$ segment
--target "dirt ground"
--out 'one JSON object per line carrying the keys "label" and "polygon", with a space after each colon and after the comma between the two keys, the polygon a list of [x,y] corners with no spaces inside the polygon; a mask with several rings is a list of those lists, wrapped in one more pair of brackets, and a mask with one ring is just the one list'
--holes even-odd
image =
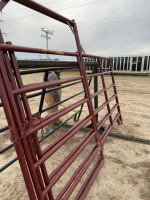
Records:
{"label": "dirt ground", "polygon": [[[105,161],[88,194],[85,199],[88,200],[123,200],[127,199],[134,200],[150,200],[150,144],[144,144],[120,139],[112,137],[108,137],[104,146],[104,153]],[[123,125],[119,126],[118,124],[115,125],[111,132],[120,134],[133,136],[143,138],[150,140],[150,77],[130,76],[115,76],[116,85],[123,119]],[[12,165],[0,174],[0,200],[25,200],[29,199],[28,196],[23,179],[18,161]],[[49,173],[57,166],[80,141],[88,133],[84,131],[80,131],[72,138],[58,151],[50,159],[46,161],[46,168]],[[93,139],[80,155],[62,177],[53,189],[54,194],[57,195],[69,178],[77,168],[85,156],[94,145],[94,141]],[[78,92],[82,91],[82,84],[71,86],[71,89],[66,88],[62,89],[62,100]],[[0,156],[0,167],[1,167],[16,156],[14,149],[11,149]],[[41,143],[41,149],[45,147],[69,128],[63,127],[58,129],[55,134],[51,135],[48,139]],[[41,82],[42,78],[42,74],[36,74],[23,77],[24,84],[29,84],[35,82]],[[0,134],[0,149],[4,148],[7,145],[11,143],[9,139],[10,135],[9,131]],[[32,112],[33,113],[37,111],[40,98],[37,97],[29,100]],[[83,98],[84,94],[77,96],[59,106],[60,109],[78,100]],[[7,125],[2,108],[0,108],[0,127]],[[88,115],[88,110],[86,105],[84,105],[81,119]],[[79,190],[81,185],[79,184],[74,192],[69,199],[74,199],[75,193]],[[65,115],[61,120],[65,120],[75,112],[75,110]],[[106,85],[111,84],[110,76],[105,76]],[[104,97],[100,95],[98,100],[100,105],[104,100]],[[69,73],[63,73],[61,78],[74,75]],[[104,109],[99,115],[99,119],[105,114],[106,110]],[[108,93],[109,98],[113,94],[113,90],[110,89]],[[91,94],[93,92],[93,80],[90,87]],[[72,118],[67,124],[75,124]],[[89,169],[83,178],[82,183],[89,171]],[[101,87],[101,82],[99,79],[99,90]],[[104,124],[105,129],[109,121]],[[45,102],[43,107],[46,107]],[[111,103],[114,105],[115,101]]]}

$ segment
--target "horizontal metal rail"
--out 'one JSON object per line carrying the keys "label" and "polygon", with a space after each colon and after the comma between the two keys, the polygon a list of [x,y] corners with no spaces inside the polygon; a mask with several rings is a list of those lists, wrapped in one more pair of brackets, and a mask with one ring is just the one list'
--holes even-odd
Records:
{"label": "horizontal metal rail", "polygon": [[115,95],[111,95],[113,96],[109,98],[108,102],[104,102],[104,103],[100,105],[102,106],[100,106],[96,109],[95,109],[94,113],[95,115],[99,113],[98,112],[102,109],[110,102],[117,96]]}
{"label": "horizontal metal rail", "polygon": [[[61,104],[62,103],[66,102],[66,101],[71,99],[74,98],[74,97],[79,95],[83,93],[85,91],[82,91],[78,93],[69,97],[68,98],[57,103],[52,105],[53,106],[50,106],[42,110],[41,113],[42,113],[56,106]],[[0,149],[0,154],[4,153],[6,151],[15,145],[11,144],[10,145],[6,147],[1,150]],[[35,112],[33,115],[36,114]],[[80,111],[79,109],[78,113]],[[7,128],[9,128],[8,126]],[[6,128],[5,130],[7,130]]]}
{"label": "horizontal metal rail", "polygon": [[14,146],[14,144],[12,142],[11,144],[0,150],[0,156],[2,154]]}
{"label": "horizontal metal rail", "polygon": [[9,128],[10,127],[6,126],[0,129],[0,133],[5,131],[9,129]]}
{"label": "horizontal metal rail", "polygon": [[[77,81],[72,83],[71,83],[63,85],[64,86],[58,86],[54,88],[48,89],[44,92],[43,91],[41,92],[35,93],[28,95],[26,95],[28,99],[29,98],[35,97],[41,95],[45,93],[51,92],[56,90],[68,87],[82,82],[83,81]],[[2,107],[2,103],[0,103],[0,107]],[[6,130],[9,128],[6,126],[5,129]],[[1,131],[1,130],[0,128],[0,132],[2,132],[3,132],[3,130]],[[88,77],[87,80],[90,80]]]}
{"label": "horizontal metal rail", "polygon": [[118,119],[120,115],[120,113],[117,113],[113,120],[113,124],[108,126],[107,129],[106,128],[103,134],[102,134],[100,138],[101,138],[102,144],[104,144],[104,142],[112,128],[113,128],[113,126],[116,122]]}
{"label": "horizontal metal rail", "polygon": [[83,168],[89,159],[93,154],[96,150],[97,151],[98,148],[95,146],[88,155],[85,159],[80,165],[78,168],[69,180],[65,186],[61,191],[56,198],[56,200],[60,200],[66,192],[70,186],[71,186],[73,182],[76,178],[79,173],[83,170]]}
{"label": "horizontal metal rail", "polygon": [[15,90],[14,90],[11,92],[15,95],[18,95],[26,93],[37,90],[46,88],[51,87],[56,85],[60,85],[64,83],[72,82],[74,81],[83,79],[83,77],[81,76],[78,77],[70,78],[62,80],[52,81],[48,81],[43,83],[43,82],[41,83],[29,85],[24,85],[24,88],[19,89]]}
{"label": "horizontal metal rail", "polygon": [[64,68],[60,67],[54,67],[42,68],[36,69],[24,70],[20,70],[20,74],[23,75],[33,74],[42,72],[51,71],[60,70],[71,69],[75,69],[79,67],[77,66],[73,66],[75,67],[62,67]]}
{"label": "horizontal metal rail", "polygon": [[109,60],[111,59],[109,57],[105,57],[93,55],[82,53],[82,57],[88,57],[93,58],[97,58]]}
{"label": "horizontal metal rail", "polygon": [[[42,154],[45,156],[43,157],[34,164],[34,168],[36,169],[44,162],[54,153],[69,139],[81,128],[92,119],[91,115],[90,117],[86,117],[86,118],[82,120],[73,127],[70,129],[65,133],[56,141],[52,143],[53,144],[47,146],[42,152]],[[57,145],[57,146],[54,145],[58,144]]]}
{"label": "horizontal metal rail", "polygon": [[[96,132],[92,132],[94,131],[91,132],[85,136],[85,137],[76,147],[70,154],[74,156],[71,156],[70,162],[65,165],[64,168],[61,173],[58,174],[58,176],[56,175],[54,180],[51,181],[49,185],[45,188],[43,192],[43,195],[44,197],[57,181],[63,174],[66,170],[72,163],[83,150],[88,144],[92,139],[95,136]],[[75,149],[75,151],[74,155],[71,153],[74,151]]]}
{"label": "horizontal metal rail", "polygon": [[110,112],[112,113],[107,113],[103,118],[103,119],[99,121],[97,125],[98,125],[98,130],[100,130],[100,129],[109,118],[110,116],[118,106],[116,103],[113,107],[114,108],[111,108]]}
{"label": "horizontal metal rail", "polygon": [[90,188],[96,177],[99,172],[99,171],[104,163],[104,160],[98,160],[89,174],[82,186],[79,191],[74,200],[84,200],[86,195]]}
{"label": "horizontal metal rail", "polygon": [[37,48],[27,47],[14,45],[4,44],[0,44],[0,49],[3,50],[8,51],[23,52],[33,53],[48,54],[62,55],[65,56],[73,56],[77,57],[78,55],[78,53],[70,52],[60,51],[56,50],[44,49]]}
{"label": "horizontal metal rail", "polygon": [[43,118],[42,119],[42,123],[40,119],[39,125],[38,123],[36,126],[37,127],[34,127],[28,131],[26,135],[23,137],[27,137],[40,129],[42,129],[42,128],[56,120],[58,118],[59,118],[73,110],[83,104],[87,102],[88,102],[88,98],[86,99],[81,100],[76,103],[72,104],[71,105],[61,109],[52,114],[47,116]]}
{"label": "horizontal metal rail", "polygon": [[[60,102],[53,105],[49,107],[44,109],[41,111],[42,113],[49,109],[62,103],[72,98],[73,98],[78,95],[84,92],[85,91],[82,91],[78,93],[74,95],[73,95],[70,97],[62,101],[60,101]],[[81,82],[82,81],[77,81],[79,82],[68,84],[63,86],[59,86],[59,87],[52,89],[47,89],[49,90],[45,91],[45,93],[53,91],[59,89],[57,88],[62,88],[67,87],[71,85],[73,85]],[[13,142],[12,144],[11,144],[4,148],[0,150],[0,154],[1,154],[8,150],[14,146]],[[28,95],[27,98],[31,98],[31,97],[40,95],[44,93],[44,92],[39,92],[41,93],[37,93],[33,95]],[[1,130],[0,128],[0,132],[2,132],[9,129],[9,128],[7,125],[5,128],[4,126]],[[80,112],[80,110],[77,112],[76,113]],[[33,115],[36,114],[35,112]]]}
{"label": "horizontal metal rail", "polygon": [[[45,68],[43,69],[51,68],[51,70],[56,70],[55,68],[59,69],[57,70],[62,70],[69,69],[78,68],[78,62],[76,61],[57,61],[59,62],[54,61],[50,61],[36,60],[38,61],[30,60],[17,60],[18,67],[21,69],[22,68],[29,69],[33,68],[32,69],[36,68],[35,69],[39,68],[37,69],[41,69]],[[92,67],[92,68],[98,64],[97,62],[84,62],[85,66]]]}
{"label": "horizontal metal rail", "polygon": [[[55,129],[48,133],[39,140],[39,143],[43,142],[43,141],[58,129],[62,126],[65,125],[66,127],[65,123],[75,116],[75,115],[81,110],[77,111],[67,119],[60,124],[60,125],[55,128]],[[0,172],[1,172],[7,168],[11,165],[16,161],[19,159],[17,157],[13,159],[6,164],[2,167],[0,168]],[[0,154],[4,153],[6,151],[14,146],[13,142],[12,144],[11,144],[8,146],[0,150]]]}
{"label": "horizontal metal rail", "polygon": [[19,159],[17,157],[13,159],[12,160],[2,167],[0,169],[0,173],[10,166],[11,165],[16,161]]}
{"label": "horizontal metal rail", "polygon": [[99,90],[99,91],[92,94],[91,93],[91,98],[93,98],[104,92],[109,89],[113,87],[115,85],[113,84],[112,84],[108,86],[104,89]]}
{"label": "horizontal metal rail", "polygon": [[96,149],[91,156],[85,165],[83,169],[82,167],[82,169],[78,175],[76,179],[73,183],[69,189],[66,193],[64,197],[66,199],[68,199],[77,185],[78,183],[81,179],[85,173],[92,162],[95,158],[99,151],[99,148],[96,148]]}
{"label": "horizontal metal rail", "polygon": [[106,72],[94,74],[87,75],[86,74],[87,78],[92,77],[99,76],[103,74],[108,74],[112,73],[112,71],[108,71]]}

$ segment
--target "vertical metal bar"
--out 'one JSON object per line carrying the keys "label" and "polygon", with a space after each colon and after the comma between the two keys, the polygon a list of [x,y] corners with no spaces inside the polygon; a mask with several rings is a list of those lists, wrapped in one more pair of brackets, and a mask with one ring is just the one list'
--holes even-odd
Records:
{"label": "vertical metal bar", "polygon": [[136,57],[136,67],[135,71],[137,72],[138,59],[138,57]]}
{"label": "vertical metal bar", "polygon": [[128,72],[128,67],[129,61],[129,57],[127,57],[127,70]]}
{"label": "vertical metal bar", "polygon": [[121,56],[120,59],[120,66],[119,70],[121,71]]}
{"label": "vertical metal bar", "polygon": [[133,57],[134,56],[130,57],[130,67],[129,71],[132,72],[132,67]]}
{"label": "vertical metal bar", "polygon": [[[118,98],[117,93],[115,82],[114,76],[113,73],[111,73],[112,82],[114,85],[113,89],[114,87],[114,92],[116,96],[115,99],[116,97],[116,102],[118,105],[117,109],[120,114],[119,119],[121,120],[117,121],[119,125],[123,123],[121,113],[119,102]],[[112,67],[110,59],[109,60],[110,70],[112,71]]]}
{"label": "vertical metal bar", "polygon": [[[14,52],[9,52],[12,65],[13,68],[16,76],[16,78],[19,88],[23,88],[23,82],[22,82],[19,70],[17,64],[15,57]],[[32,116],[30,108],[28,102],[27,98],[25,94],[23,94],[22,97],[22,99],[24,106],[27,117],[29,121],[32,119]],[[41,175],[37,170],[37,176],[40,182],[39,182],[42,187],[42,182],[40,181],[41,179]],[[37,153],[41,152],[40,151],[39,141],[35,143],[37,149],[38,149]],[[43,174],[46,175],[47,171],[46,173],[46,168],[42,167],[42,173],[45,173]],[[32,151],[32,156],[35,161],[36,157],[34,156],[36,156],[34,151]],[[51,190],[48,194],[51,199],[54,199],[52,198],[53,196]],[[35,132],[33,135],[34,140],[38,141],[35,139],[37,139],[37,135]],[[48,174],[47,173],[47,177],[45,176],[44,176],[44,180],[45,182],[48,178]],[[30,142],[30,138],[29,137],[28,142]],[[10,41],[9,44],[10,45],[11,45]],[[36,181],[35,184],[36,186]],[[43,165],[45,165],[44,163]],[[31,149],[31,146],[30,147]]]}
{"label": "vertical metal bar", "polygon": [[[98,90],[98,78],[96,75],[94,78],[94,92],[95,94]],[[94,106],[96,110],[98,107],[98,96],[95,96],[94,99]],[[97,64],[95,67],[94,65],[94,74],[97,74],[97,66],[98,68]],[[98,114],[95,115],[96,121],[98,124]]]}
{"label": "vertical metal bar", "polygon": [[[21,143],[19,140],[16,144],[15,142],[14,145],[19,161],[22,172],[25,182],[30,199],[36,200],[36,199],[32,183],[30,178],[29,171],[28,171],[26,162],[24,158],[24,154],[22,150]],[[0,90],[2,95],[1,98],[3,105],[3,106],[8,123],[8,126],[9,124],[11,134],[13,139],[16,139],[14,138],[13,137],[14,132],[17,138],[18,136],[19,138],[15,122],[13,116],[11,108],[12,108],[9,103],[9,102],[5,89],[2,78],[1,73],[0,76]]]}
{"label": "vertical metal bar", "polygon": [[146,71],[148,70],[148,65],[149,57],[147,55],[147,60]]}
{"label": "vertical metal bar", "polygon": [[[45,88],[41,91],[44,93],[42,93],[39,107],[39,113],[41,114],[43,106],[45,94],[46,88]],[[47,81],[48,75],[48,71],[46,71],[44,77],[44,82]]]}
{"label": "vertical metal bar", "polygon": [[[24,151],[27,161],[29,168],[31,172],[32,178],[34,183],[36,183],[36,185],[34,185],[37,193],[38,198],[41,199],[43,198],[42,195],[41,191],[39,190],[40,186],[37,177],[33,168],[33,163],[30,152],[28,146],[28,144],[26,138],[23,137],[24,133],[23,127],[22,126],[21,117],[19,115],[18,108],[15,101],[14,96],[13,97],[12,92],[9,80],[7,76],[7,71],[6,71],[2,56],[0,53],[0,67],[3,79],[7,93],[10,105],[12,109],[12,113],[15,113],[14,117],[16,122],[16,125],[18,129],[19,137],[21,137],[22,137],[21,141]],[[23,160],[24,158],[25,157],[20,158]],[[17,139],[19,138],[14,138]]]}
{"label": "vertical metal bar", "polygon": [[144,70],[144,58],[146,57],[142,56],[142,61],[141,72],[145,71]]}
{"label": "vertical metal bar", "polygon": [[103,154],[101,150],[101,145],[100,141],[99,134],[97,127],[96,119],[95,118],[94,111],[91,98],[90,95],[90,93],[87,80],[85,71],[85,67],[82,55],[80,48],[80,41],[79,39],[77,27],[75,23],[74,22],[74,27],[72,28],[74,28],[76,44],[77,45],[78,53],[79,54],[77,60],[78,58],[80,72],[82,76],[84,76],[83,80],[82,78],[83,84],[83,86],[85,91],[85,95],[88,99],[89,97],[89,101],[87,102],[90,115],[93,116],[92,121],[91,119],[92,123],[92,126],[94,131],[96,131],[96,135],[95,139],[100,149],[101,159],[104,159]]}
{"label": "vertical metal bar", "polygon": [[[82,104],[78,113],[76,113],[74,117],[74,121],[77,122],[80,118],[84,104]],[[88,86],[90,86],[92,79],[91,77],[88,83]]]}
{"label": "vertical metal bar", "polygon": [[116,57],[116,71],[118,71],[118,57]]}
{"label": "vertical metal bar", "polygon": [[[101,76],[103,87],[103,89],[105,89],[104,93],[106,102],[107,102],[107,108],[109,115],[110,113],[109,121],[110,119],[110,124],[113,125],[113,122],[111,114],[110,105],[109,104],[107,92],[105,83],[104,76],[102,69],[100,58],[99,57],[98,62],[100,69],[101,74],[102,72]],[[113,74],[113,72],[110,73]],[[111,70],[112,72],[112,69]]]}
{"label": "vertical metal bar", "polygon": [[[16,65],[14,55],[12,51],[10,54],[11,61],[12,65],[12,67],[14,70],[14,72],[16,76],[16,78],[18,85],[23,85],[23,82],[22,84],[18,77],[20,75],[19,70],[17,72],[17,67]],[[8,63],[8,58],[7,54],[4,56],[7,62],[7,64],[9,63],[8,67],[6,64],[6,68],[8,69],[10,78],[11,78],[12,85],[13,89],[17,89],[16,83],[15,83],[12,71],[10,70],[11,68],[9,61]],[[17,99],[19,100],[15,103],[18,105],[18,109],[20,112],[21,117],[23,121],[22,122],[24,123],[26,121],[25,116],[23,112],[21,112],[22,110],[22,105],[20,99]],[[28,138],[28,141],[32,157],[32,159],[36,160],[36,157],[33,147],[31,140],[31,138]],[[40,172],[38,168],[37,172],[37,176],[38,174],[39,182],[42,189],[44,186],[42,181],[42,177],[40,176]],[[25,99],[25,95],[26,94],[22,95],[23,102],[25,106],[25,110],[29,109],[29,105],[24,101]],[[28,118],[32,116],[31,114],[27,113],[27,116]],[[26,148],[28,148],[27,145]],[[44,199],[47,200],[47,198]],[[11,44],[10,42],[9,44]]]}
{"label": "vertical metal bar", "polygon": [[[12,71],[12,66],[10,66],[10,64],[8,56],[6,52],[4,52],[4,59],[6,70],[7,70],[11,85],[12,85],[12,89],[17,89],[17,86],[15,81],[14,78]],[[20,98],[19,97],[18,95],[16,98],[16,105],[18,106],[18,110],[20,114],[20,117],[22,121],[22,123],[25,123],[26,121],[25,114],[24,114]],[[32,142],[31,143],[30,138],[28,138],[28,141],[30,145],[28,146],[30,146],[31,154],[34,160],[36,159],[36,158],[33,147]],[[39,179],[39,181],[42,189],[44,186],[42,182],[42,178]],[[16,69],[13,65],[14,73],[17,74]],[[37,170],[38,175],[40,176],[40,172],[41,171]],[[0,41],[2,44],[3,42],[3,40]],[[14,64],[13,60],[12,59],[12,64]],[[19,80],[16,77],[17,81]],[[12,58],[11,54],[10,57],[11,58]],[[44,199],[47,200],[47,199],[48,198]],[[27,149],[27,146],[26,147]]]}
{"label": "vertical metal bar", "polygon": [[124,58],[123,69],[124,72],[125,64],[125,56]]}
{"label": "vertical metal bar", "polygon": [[103,66],[104,64],[104,59],[102,59],[102,69],[105,67]]}
{"label": "vertical metal bar", "polygon": [[113,72],[114,70],[114,56],[113,58]]}

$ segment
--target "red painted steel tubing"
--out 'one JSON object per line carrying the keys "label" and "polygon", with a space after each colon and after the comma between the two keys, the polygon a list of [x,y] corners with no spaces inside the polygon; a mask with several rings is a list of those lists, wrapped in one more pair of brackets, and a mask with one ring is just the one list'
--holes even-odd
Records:
{"label": "red painted steel tubing", "polygon": [[70,52],[61,51],[57,50],[43,49],[37,48],[27,47],[14,45],[4,44],[0,44],[0,49],[3,50],[8,51],[23,52],[33,53],[48,54],[62,55],[65,56],[78,56],[78,53]]}
{"label": "red painted steel tubing", "polygon": [[78,176],[69,189],[63,198],[64,200],[68,200],[73,191],[83,176],[94,159],[98,153],[99,151],[99,149],[97,148],[87,162],[82,170]]}
{"label": "red painted steel tubing", "polygon": [[[44,163],[42,166],[41,164],[41,168],[43,176],[45,182],[45,186],[47,186],[49,183],[48,172],[47,174],[46,168]],[[42,154],[42,152],[39,144],[38,137],[35,137],[35,141],[38,155],[37,154],[39,160],[43,155]],[[52,191],[51,191],[48,193],[50,200],[53,200],[54,199]]]}
{"label": "red painted steel tubing", "polygon": [[3,59],[2,54],[0,54],[0,68],[3,79],[5,86],[6,89],[8,94],[8,98],[12,108],[12,112],[16,114],[14,115],[15,119],[15,122],[16,120],[18,124],[17,125],[20,133],[22,133],[23,129],[22,130],[21,122],[18,110],[16,106],[14,97],[12,96],[12,92],[9,80],[7,75],[7,71],[6,71]]}
{"label": "red painted steel tubing", "polygon": [[70,162],[67,163],[64,167],[62,171],[60,171],[50,183],[47,187],[43,192],[43,196],[45,196],[47,193],[53,186],[57,181],[63,174],[68,168],[77,157],[88,144],[92,139],[95,135],[96,133],[97,132],[93,132],[92,134],[86,136],[82,141],[83,142],[83,141],[85,142],[81,144],[83,145],[80,145],[80,144],[76,147],[80,147],[79,148],[73,156],[71,157]]}
{"label": "red painted steel tubing", "polygon": [[113,87],[115,85],[113,84],[112,84],[108,86],[104,89],[101,89],[101,90],[97,92],[92,94],[91,97],[92,98],[97,96],[107,90]]}
{"label": "red painted steel tubing", "polygon": [[81,75],[84,77],[83,81],[83,85],[85,93],[85,96],[89,98],[89,102],[87,103],[90,115],[92,115],[93,116],[92,121],[93,130],[97,133],[95,137],[95,140],[98,146],[101,148],[100,138],[99,137],[99,133],[97,129],[95,116],[94,114],[92,101],[90,97],[90,92],[88,84],[86,75],[85,71],[85,67],[83,59],[81,50],[80,45],[80,43],[77,27],[75,23],[73,29],[74,30],[76,43],[79,55],[77,58],[77,59],[79,63],[79,67]]}
{"label": "red painted steel tubing", "polygon": [[[121,113],[120,106],[119,106],[118,107],[118,111],[120,114],[120,118],[119,116],[120,120],[119,124],[122,124],[123,123]],[[113,71],[112,64],[111,63],[111,59],[109,59],[109,63],[111,71]],[[113,84],[115,84],[115,80],[112,72],[111,75],[111,76]],[[118,96],[116,96],[116,101],[118,105],[119,105],[119,103]],[[114,87],[114,93],[117,94],[116,85]]]}
{"label": "red painted steel tubing", "polygon": [[62,140],[67,136],[69,135],[67,134],[69,134],[76,129],[77,131],[78,129],[78,127],[81,126],[82,126],[82,127],[92,119],[92,116],[88,116],[86,117],[80,121],[72,127],[66,132],[53,142],[53,143],[49,145],[44,149],[43,149],[42,153],[43,155],[49,151]]}
{"label": "red painted steel tubing", "polygon": [[[8,56],[5,52],[4,54],[5,64],[8,74],[9,72],[10,81],[12,84],[13,89],[16,89],[17,88],[16,83],[14,79],[13,72],[10,70],[12,70],[12,66],[11,68],[8,58]],[[21,102],[19,96],[16,98],[16,104],[18,105],[18,109],[20,112],[20,116],[23,123],[26,121],[23,110]],[[43,186],[42,178],[40,178],[39,181],[41,188],[45,189],[44,188],[44,184]],[[35,154],[34,151],[35,150],[32,150],[31,153],[35,160],[37,158],[33,155]],[[13,63],[13,61],[12,56],[14,55],[10,55],[11,61],[12,65]],[[37,173],[40,175],[40,171],[38,169]],[[30,144],[30,149],[32,146],[32,141]],[[16,79],[17,81],[17,76]],[[47,200],[46,198],[45,200]],[[15,65],[14,66],[15,68]]]}
{"label": "red painted steel tubing", "polygon": [[84,200],[84,199],[86,195],[89,191],[89,190],[97,175],[99,171],[104,163],[104,160],[98,160],[91,171],[89,175],[86,179],[79,191],[74,200]]}
{"label": "red painted steel tubing", "polygon": [[105,74],[109,74],[113,71],[106,71],[108,72],[103,72],[94,74],[86,75],[87,78],[99,76]]}
{"label": "red painted steel tubing", "polygon": [[[94,112],[96,116],[97,113],[98,115],[98,112],[102,110],[108,103],[108,102],[104,102],[102,105],[101,103],[101,107],[100,105],[97,109],[96,108]],[[110,100],[108,101],[110,102],[114,99],[116,95],[114,95],[108,99]]]}
{"label": "red painted steel tubing", "polygon": [[[9,70],[12,68],[13,68],[17,83],[19,87],[19,88],[24,86],[23,85],[23,84],[18,67],[14,53],[15,52],[9,52],[10,59],[12,66],[13,67],[8,67],[10,68],[6,71],[10,71],[9,72],[11,79],[11,80],[13,84],[13,88],[15,89],[17,88],[15,82],[13,74],[13,72]],[[23,94],[22,97],[22,99],[24,107],[26,114],[28,120],[31,120],[32,117],[30,108],[28,103],[27,98],[25,94]],[[36,157],[31,140],[31,138],[28,138],[28,142],[29,144],[32,157],[32,158],[34,162],[36,161]],[[44,186],[40,171],[39,170],[38,168],[37,173],[40,185],[40,187],[44,189]],[[22,106],[20,98],[19,97],[18,106],[18,110],[21,110],[22,108]],[[20,114],[23,119],[22,123],[26,121],[25,117],[24,112],[21,112]],[[7,55],[5,56],[8,61],[8,56]],[[35,135],[31,137],[38,137],[34,134]],[[43,167],[42,169],[42,173],[44,169],[45,170]],[[38,145],[35,147],[38,148]],[[47,197],[44,199],[47,200]],[[9,44],[11,45],[10,41]],[[52,194],[48,195],[51,196],[51,195]],[[48,179],[48,174],[47,177]],[[45,180],[45,175],[44,178]]]}
{"label": "red painted steel tubing", "polygon": [[0,11],[2,11],[2,10],[7,4],[10,0],[1,0],[0,5]]}
{"label": "red painted steel tubing", "polygon": [[12,0],[18,3],[27,7],[31,8],[31,9],[36,11],[47,16],[63,23],[68,25],[67,23],[68,21],[71,26],[73,26],[74,22],[72,20],[68,19],[65,17],[45,7],[33,1],[29,0]]}
{"label": "red painted steel tubing", "polygon": [[[82,126],[83,128],[84,123],[82,123],[82,124],[71,132],[69,133],[71,134],[69,134],[58,143],[54,146],[53,143],[46,148],[50,150],[46,152],[41,159],[37,161],[34,165],[34,168],[37,169],[37,167],[38,167],[44,162],[54,153],[65,143],[79,130],[81,129]],[[89,118],[85,124],[91,119]]]}
{"label": "red painted steel tubing", "polygon": [[[108,100],[108,96],[106,90],[106,86],[103,73],[102,74],[103,70],[101,65],[101,61],[99,57],[98,59],[98,63],[100,68],[101,76],[102,81],[103,89],[105,89],[104,93],[106,101],[107,102],[109,102]],[[107,105],[107,109],[109,113],[111,113],[110,108],[110,107],[109,103]],[[112,117],[110,114],[109,119],[111,124],[113,124]]]}
{"label": "red painted steel tubing", "polygon": [[[89,134],[77,145],[75,149],[76,149],[76,150],[74,154],[72,152],[74,151],[69,152],[71,153],[69,154],[73,156],[70,156],[70,159],[66,161],[65,165],[62,167],[52,180],[50,180],[51,187],[53,187],[53,186],[57,181],[65,172],[73,162],[83,150],[89,143],[95,135],[95,132],[94,132],[90,134]],[[98,149],[99,151],[99,148]]]}
{"label": "red painted steel tubing", "polygon": [[67,163],[65,162],[69,162],[68,161],[74,154],[82,144],[83,144],[85,139],[87,138],[92,134],[92,131],[91,131],[87,134],[86,138],[84,138],[84,140],[83,140],[78,144],[79,145],[75,147],[71,152],[72,153],[69,153],[65,159],[56,167],[58,168],[55,168],[49,176],[50,181],[53,177],[54,179],[54,176],[57,175],[55,174],[59,172],[58,171]]}
{"label": "red painted steel tubing", "polygon": [[26,137],[30,135],[35,132],[36,132],[45,126],[59,118],[69,112],[83,104],[87,102],[89,100],[87,99],[83,99],[85,100],[78,101],[78,102],[66,107],[61,109],[62,110],[59,110],[52,114],[45,117],[40,120],[38,120],[39,123],[31,129],[30,128],[24,137]]}
{"label": "red painted steel tubing", "polygon": [[109,60],[109,57],[105,57],[93,55],[87,54],[82,53],[82,57],[88,57],[95,58],[99,58]]}
{"label": "red painted steel tubing", "polygon": [[[0,90],[2,95],[1,98],[3,105],[3,106],[8,123],[10,130],[12,138],[14,137],[14,140],[17,137],[18,133],[14,120],[12,112],[8,99],[3,82],[1,75],[0,73]],[[19,161],[20,165],[23,175],[28,192],[29,196],[34,200],[36,200],[36,199],[33,187],[28,171],[27,166],[25,160],[26,159],[22,159],[24,156],[22,149],[21,144],[19,141],[16,145],[15,143],[14,145]],[[12,136],[15,134],[17,136]]]}
{"label": "red painted steel tubing", "polygon": [[[19,114],[19,111],[17,106],[13,95],[12,94],[11,90],[11,86],[8,78],[6,69],[4,64],[4,60],[3,59],[2,54],[0,54],[0,68],[3,78],[3,79],[8,96],[9,102],[9,103],[12,109],[12,112],[16,114],[14,116],[15,120],[18,130],[19,136],[21,137],[23,135],[24,131],[22,125],[21,118]],[[28,144],[25,138],[23,138],[21,144],[22,142],[22,144],[26,158],[28,163],[29,169],[30,169],[32,178],[34,183],[36,183],[35,187],[37,195],[39,199],[42,199],[42,194],[40,190],[39,191],[40,185],[39,183],[33,167],[33,163],[31,155],[29,149],[27,148],[28,146]],[[24,157],[20,158],[23,159],[24,159]],[[17,139],[16,137],[15,139]]]}
{"label": "red painted steel tubing", "polygon": [[119,105],[115,104],[111,110],[111,113],[107,113],[100,121],[99,123],[98,121],[98,131],[100,129],[107,120],[117,107]]}
{"label": "red painted steel tubing", "polygon": [[66,192],[71,185],[72,183],[83,168],[85,164],[86,164],[88,160],[96,149],[98,147],[96,146],[95,146],[88,155],[85,159],[80,165],[78,168],[69,180],[61,191],[58,195],[55,200],[60,200],[62,197]]}
{"label": "red painted steel tubing", "polygon": [[27,86],[29,85],[24,85],[24,88],[16,89],[18,90],[14,90],[11,92],[15,95],[17,95],[33,91],[46,88],[51,87],[57,85],[61,85],[61,84],[70,82],[82,79],[83,77],[81,76],[79,77],[64,79],[56,81],[51,81],[47,82],[49,81],[43,83],[42,81],[42,83],[34,84]]}
{"label": "red painted steel tubing", "polygon": [[106,138],[111,130],[113,126],[116,122],[120,115],[120,113],[117,113],[113,120],[113,125],[108,126],[107,129],[106,128],[103,134],[102,134],[100,138],[102,142],[103,145]]}

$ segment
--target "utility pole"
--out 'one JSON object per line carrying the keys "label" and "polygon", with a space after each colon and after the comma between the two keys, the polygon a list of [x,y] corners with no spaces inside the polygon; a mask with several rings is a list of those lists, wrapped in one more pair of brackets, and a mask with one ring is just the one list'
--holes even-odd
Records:
{"label": "utility pole", "polygon": [[[53,31],[48,30],[44,30],[44,28],[42,28],[42,31],[46,33],[46,36],[42,35],[41,36],[41,37],[45,37],[46,39],[46,47],[48,50],[48,39],[50,39],[50,37],[48,37],[48,33],[49,34],[53,35]],[[47,56],[47,60],[49,60],[50,59],[48,53]]]}

